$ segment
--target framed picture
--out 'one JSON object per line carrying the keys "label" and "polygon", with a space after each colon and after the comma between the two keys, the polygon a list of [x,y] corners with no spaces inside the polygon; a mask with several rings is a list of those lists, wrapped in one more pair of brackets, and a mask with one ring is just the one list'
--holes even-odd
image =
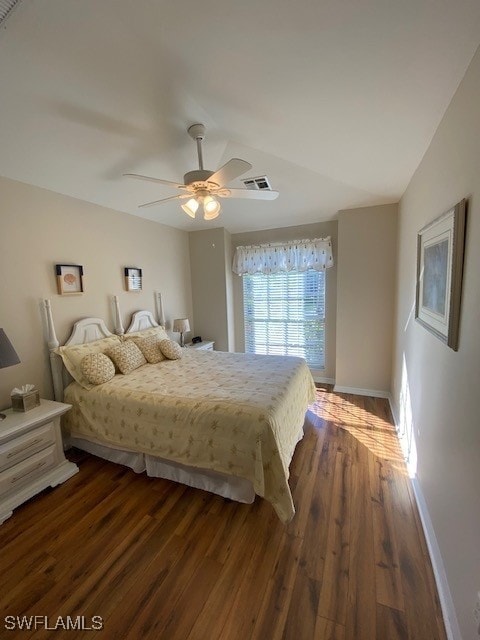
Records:
{"label": "framed picture", "polygon": [[466,200],[462,200],[451,209],[423,228],[418,234],[417,247],[417,278],[415,316],[418,322],[453,349],[458,351],[460,310],[464,254],[465,232]]}
{"label": "framed picture", "polygon": [[126,290],[129,291],[138,292],[142,290],[142,269],[131,267],[126,267],[124,270],[125,284]]}
{"label": "framed picture", "polygon": [[83,277],[83,267],[80,265],[68,265],[56,264],[55,267],[57,282],[58,294],[63,295],[81,294],[84,292]]}

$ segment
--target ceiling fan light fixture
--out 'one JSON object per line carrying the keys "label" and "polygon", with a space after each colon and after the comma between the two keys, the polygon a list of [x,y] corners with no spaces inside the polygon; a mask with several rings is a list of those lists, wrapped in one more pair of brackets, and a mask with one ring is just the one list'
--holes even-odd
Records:
{"label": "ceiling fan light fixture", "polygon": [[212,196],[208,195],[203,199],[204,219],[207,220],[213,220],[219,215],[221,207],[220,203]]}
{"label": "ceiling fan light fixture", "polygon": [[195,215],[199,205],[198,201],[194,198],[192,198],[185,204],[181,205],[181,207],[185,213],[191,217],[191,218],[195,218]]}

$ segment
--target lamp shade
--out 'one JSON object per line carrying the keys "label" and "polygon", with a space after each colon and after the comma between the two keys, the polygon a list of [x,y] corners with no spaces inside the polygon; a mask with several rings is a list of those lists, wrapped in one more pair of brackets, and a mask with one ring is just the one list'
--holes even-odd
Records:
{"label": "lamp shade", "polygon": [[220,203],[216,199],[211,196],[206,196],[203,201],[204,217],[205,220],[211,220],[215,219],[219,215],[221,207]]}
{"label": "lamp shade", "polygon": [[4,368],[20,363],[20,360],[13,346],[2,328],[0,328],[0,368]]}
{"label": "lamp shade", "polygon": [[191,218],[195,218],[195,215],[197,210],[199,206],[199,204],[197,200],[193,198],[192,198],[185,204],[181,205],[181,207],[185,213],[191,217]]}
{"label": "lamp shade", "polygon": [[182,319],[175,319],[173,323],[173,332],[182,333],[184,333],[190,331],[189,319],[185,318],[180,318]]}

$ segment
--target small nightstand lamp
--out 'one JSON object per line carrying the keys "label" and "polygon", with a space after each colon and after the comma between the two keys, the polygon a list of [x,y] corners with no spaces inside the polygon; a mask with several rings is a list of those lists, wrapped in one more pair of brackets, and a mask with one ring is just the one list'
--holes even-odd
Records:
{"label": "small nightstand lamp", "polygon": [[[0,368],[4,368],[20,363],[19,358],[13,346],[2,328],[0,328]],[[6,418],[5,414],[0,413],[0,421]]]}
{"label": "small nightstand lamp", "polygon": [[183,347],[185,346],[184,333],[190,331],[189,319],[185,318],[175,319],[173,323],[173,332],[177,332],[180,333],[180,346]]}

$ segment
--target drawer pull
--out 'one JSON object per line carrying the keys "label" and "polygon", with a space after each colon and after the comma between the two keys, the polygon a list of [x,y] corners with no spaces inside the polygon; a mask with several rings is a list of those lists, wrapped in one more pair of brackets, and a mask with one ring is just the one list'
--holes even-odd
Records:
{"label": "drawer pull", "polygon": [[35,466],[24,473],[18,476],[14,476],[12,479],[12,484],[25,477],[29,475],[33,472],[45,466],[46,462],[47,461],[38,462]]}
{"label": "drawer pull", "polygon": [[10,452],[7,456],[7,459],[18,455],[21,454],[28,449],[43,441],[41,439],[37,438],[27,445],[15,451]]}

